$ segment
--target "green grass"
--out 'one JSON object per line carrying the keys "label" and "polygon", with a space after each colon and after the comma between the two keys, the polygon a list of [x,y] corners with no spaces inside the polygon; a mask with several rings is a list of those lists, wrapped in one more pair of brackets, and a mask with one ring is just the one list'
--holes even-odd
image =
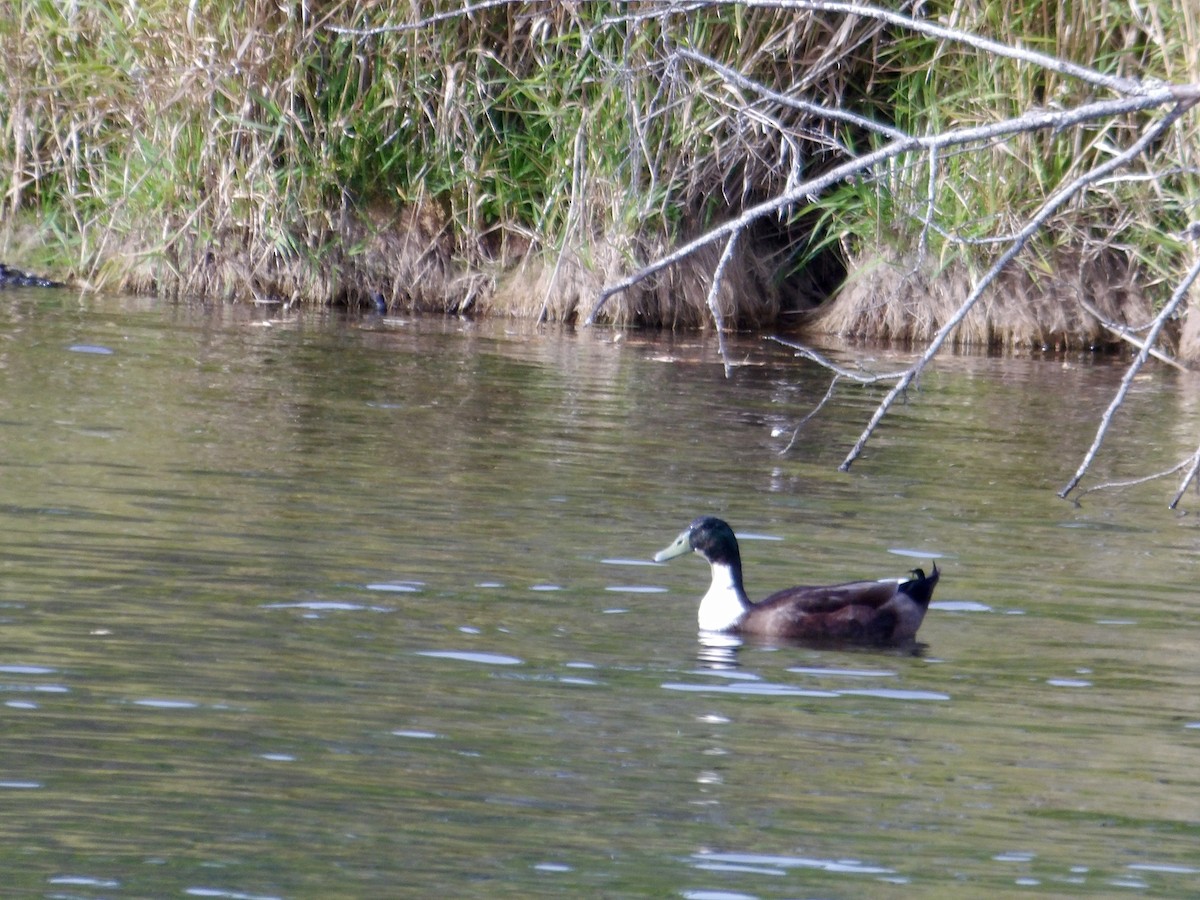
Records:
{"label": "green grass", "polygon": [[[936,221],[944,237],[934,240],[941,257],[961,258],[977,265],[989,256],[975,241],[1015,231],[1050,193],[1131,143],[1145,118],[1130,115],[1061,132],[1032,131],[991,147],[938,159],[941,177],[935,199]],[[1200,12],[1185,3],[1158,3],[1141,6],[1073,0],[1067,3],[981,4],[970,7],[948,2],[933,3],[930,15],[957,16],[957,27],[1091,66],[1102,72],[1142,79],[1174,79],[1184,83],[1200,81],[1200,54],[1186,37],[1200,27]],[[1179,271],[1185,248],[1171,236],[1197,215],[1200,196],[1200,155],[1197,151],[1200,124],[1193,113],[1151,160],[1127,173],[1132,177],[1108,182],[1060,214],[1040,236],[1036,247],[1043,258],[1083,257],[1108,248],[1131,254],[1152,279],[1168,278]],[[882,67],[897,74],[889,80],[894,122],[911,134],[995,122],[1036,108],[1069,109],[1096,98],[1096,88],[1026,63],[989,57],[967,47],[940,48],[915,35],[892,43]],[[906,177],[878,185],[891,196],[891,239],[902,248],[909,246],[922,223],[898,212],[923,210],[929,186],[926,162],[914,159]],[[878,232],[859,227],[852,231],[870,246],[879,240]],[[851,188],[836,201],[857,204],[856,190]]]}

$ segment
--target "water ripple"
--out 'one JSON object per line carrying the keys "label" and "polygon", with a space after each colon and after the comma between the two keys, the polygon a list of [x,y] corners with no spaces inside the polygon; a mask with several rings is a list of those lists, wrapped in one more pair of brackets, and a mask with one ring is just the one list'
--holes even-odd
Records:
{"label": "water ripple", "polygon": [[898,673],[888,670],[863,670],[819,667],[790,667],[786,670],[791,673],[820,676],[836,676],[860,678],[873,678],[878,677],[885,678],[896,677]]}
{"label": "water ripple", "polygon": [[975,601],[931,601],[930,608],[947,611],[978,612],[993,612],[992,607],[986,605]]}
{"label": "water ripple", "polygon": [[946,558],[944,554],[940,552],[908,548],[889,548],[888,552],[895,555],[912,558],[929,559],[941,559]]}
{"label": "water ripple", "polygon": [[550,862],[542,862],[534,865],[533,868],[538,871],[554,873],[565,873],[573,871],[573,867],[567,864]]}
{"label": "water ripple", "polygon": [[261,609],[297,609],[312,612],[325,612],[330,611],[353,612],[367,611],[381,613],[395,612],[391,607],[373,606],[343,601],[297,601],[295,602],[282,602],[262,604]]}
{"label": "water ripple", "polygon": [[477,663],[497,665],[520,665],[525,662],[519,658],[493,653],[470,651],[432,651],[417,651],[417,655],[429,657]]}
{"label": "water ripple", "polygon": [[789,697],[803,697],[826,698],[840,696],[837,692],[797,688],[793,686],[766,682],[742,682],[730,684],[703,684],[676,682],[665,682],[660,686],[666,690],[690,692]]}
{"label": "water ripple", "polygon": [[31,665],[0,665],[0,674],[10,674],[39,675],[52,674],[58,670],[51,667]]}
{"label": "water ripple", "polygon": [[950,695],[938,692],[915,690],[889,689],[866,689],[862,690],[852,690],[838,691],[840,695],[855,696],[863,696],[884,699],[946,701],[951,699]]}
{"label": "water ripple", "polygon": [[384,592],[405,593],[420,592],[425,585],[423,581],[403,580],[395,582],[389,582],[371,583],[364,586],[367,590]]}
{"label": "water ripple", "polygon": [[193,701],[152,698],[133,700],[133,705],[157,709],[197,709],[201,705]]}
{"label": "water ripple", "polygon": [[1127,866],[1130,870],[1170,874],[1200,874],[1200,869],[1188,866],[1168,864],[1142,863],[1135,863]]}
{"label": "water ripple", "polygon": [[710,684],[679,682],[663,682],[660,687],[667,690],[701,693],[713,693],[766,696],[830,698],[845,696],[857,696],[884,699],[919,701],[950,701],[951,696],[944,693],[932,691],[884,688],[868,689],[826,690],[802,688],[791,685],[747,679],[727,684]]}
{"label": "water ripple", "polygon": [[120,888],[120,882],[112,879],[84,876],[63,875],[49,878],[48,883],[56,885],[67,885],[111,889]]}
{"label": "water ripple", "polygon": [[0,693],[20,693],[24,692],[65,694],[70,692],[69,688],[63,685],[49,684],[38,684],[36,685],[4,685],[0,686]]}
{"label": "water ripple", "polygon": [[709,869],[719,866],[751,867],[757,871],[764,871],[773,874],[785,874],[786,870],[793,868],[818,869],[831,872],[861,874],[886,875],[895,874],[895,870],[880,866],[866,864],[854,859],[844,859],[836,860],[802,857],[732,852],[694,853],[691,858],[697,868]]}

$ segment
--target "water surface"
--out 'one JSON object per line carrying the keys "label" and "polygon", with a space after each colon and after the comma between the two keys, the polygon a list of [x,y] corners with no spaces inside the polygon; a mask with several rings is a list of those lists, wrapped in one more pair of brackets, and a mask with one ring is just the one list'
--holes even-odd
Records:
{"label": "water surface", "polygon": [[[726,381],[711,340],[444,320],[365,321],[306,315],[273,322],[261,310],[182,307],[43,291],[0,293],[0,524],[7,538],[0,568],[0,855],[8,895],[60,897],[654,896],[691,898],[1194,895],[1200,887],[1200,675],[1197,670],[1196,517],[1165,510],[1174,483],[1088,496],[1079,508],[1053,495],[1076,466],[1123,369],[1090,357],[944,358],[885,424],[850,475],[835,471],[881,394],[849,386],[789,444],[794,424],[825,394],[826,375],[765,341],[733,340],[737,368]],[[760,596],[790,584],[897,575],[936,556],[944,574],[917,655],[764,645],[709,647],[697,641],[694,612],[708,573],[693,557],[657,567],[648,559],[699,513],[721,514],[742,534],[749,591]],[[1155,368],[1140,380],[1096,473],[1114,479],[1164,468],[1194,449],[1200,416],[1195,379]],[[874,350],[880,369],[898,361]]]}

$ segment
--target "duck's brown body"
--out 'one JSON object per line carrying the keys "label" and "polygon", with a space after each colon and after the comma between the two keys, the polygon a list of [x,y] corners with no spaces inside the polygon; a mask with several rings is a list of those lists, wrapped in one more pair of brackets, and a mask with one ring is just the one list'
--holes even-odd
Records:
{"label": "duck's brown body", "polygon": [[700,517],[670,546],[655,556],[658,562],[694,550],[711,563],[713,581],[701,603],[699,617],[700,630],[805,640],[883,645],[911,642],[921,624],[940,574],[936,565],[928,576],[918,568],[908,580],[859,581],[827,586],[803,586],[784,589],[755,604],[748,600],[742,582],[740,554],[732,528],[714,517]]}
{"label": "duck's brown body", "polygon": [[786,637],[820,641],[889,644],[903,643],[914,637],[922,621],[939,574],[936,566],[929,577],[918,569],[911,580],[903,582],[861,581],[829,586],[806,586],[790,588],[776,593],[750,606],[733,628],[740,633],[762,636]]}

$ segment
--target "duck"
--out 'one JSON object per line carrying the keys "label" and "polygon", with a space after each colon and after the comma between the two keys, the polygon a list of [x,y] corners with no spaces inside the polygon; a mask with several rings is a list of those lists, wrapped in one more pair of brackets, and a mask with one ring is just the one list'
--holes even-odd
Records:
{"label": "duck", "polygon": [[670,545],[654,555],[654,562],[663,562],[694,551],[710,563],[712,582],[699,607],[698,620],[700,631],[822,642],[877,645],[900,645],[912,642],[923,621],[940,574],[935,562],[929,576],[921,569],[914,569],[907,578],[876,581],[856,581],[824,586],[796,586],[776,592],[756,603],[749,600],[744,588],[740,552],[735,532],[724,520],[711,516],[702,516],[694,520]]}

